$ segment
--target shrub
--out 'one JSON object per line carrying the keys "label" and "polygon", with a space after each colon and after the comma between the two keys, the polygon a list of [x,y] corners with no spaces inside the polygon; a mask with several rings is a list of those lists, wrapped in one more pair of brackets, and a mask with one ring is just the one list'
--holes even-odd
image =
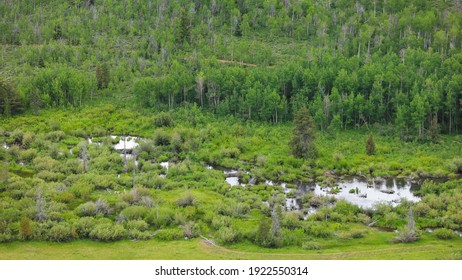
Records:
{"label": "shrub", "polygon": [[8,231],[6,232],[0,233],[0,243],[4,243],[13,241],[14,240],[14,236],[12,235],[10,231]]}
{"label": "shrub", "polygon": [[30,132],[25,132],[23,135],[22,142],[22,146],[27,149],[31,145],[33,141],[35,136],[34,133]]}
{"label": "shrub", "polygon": [[281,232],[278,233],[273,231],[273,224],[271,220],[267,218],[263,218],[260,222],[259,228],[258,228],[255,239],[255,243],[263,247],[272,248],[281,247],[283,244],[283,236]]}
{"label": "shrub", "polygon": [[456,238],[458,235],[453,231],[449,229],[441,228],[433,231],[433,234],[439,239],[447,240]]}
{"label": "shrub", "polygon": [[347,240],[350,239],[357,239],[362,238],[365,236],[365,232],[361,230],[354,230],[350,231],[343,231],[338,233],[337,236],[341,239]]}
{"label": "shrub", "polygon": [[55,199],[57,202],[66,203],[71,203],[75,198],[74,194],[68,191],[64,191],[62,192],[58,192],[60,193],[56,194]]}
{"label": "shrub", "polygon": [[315,196],[310,197],[308,202],[311,207],[315,207],[317,208],[325,204],[325,198],[324,198],[321,196],[315,195]]}
{"label": "shrub", "polygon": [[298,213],[294,212],[289,212],[285,213],[282,220],[282,224],[283,226],[288,228],[289,229],[294,229],[300,227],[301,223],[300,222],[300,217]]}
{"label": "shrub", "polygon": [[365,225],[369,225],[372,221],[371,217],[365,214],[361,213],[360,212],[357,216],[357,221],[358,221]]}
{"label": "shrub", "polygon": [[239,149],[235,148],[225,148],[220,151],[220,157],[223,158],[238,158],[238,157],[240,153]]}
{"label": "shrub", "polygon": [[168,229],[163,229],[159,230],[155,233],[155,237],[159,238],[159,239],[167,241],[176,240],[183,238],[184,234],[183,230],[182,230],[179,228],[166,228]]}
{"label": "shrub", "polygon": [[132,221],[127,221],[124,225],[127,230],[133,230],[144,231],[148,230],[149,226],[149,224],[143,220],[136,220]]}
{"label": "shrub", "polygon": [[174,126],[174,122],[172,118],[169,113],[161,112],[155,117],[153,122],[156,127],[172,127]]}
{"label": "shrub", "polygon": [[100,241],[114,241],[123,239],[126,235],[126,230],[120,225],[108,223],[103,223],[105,224],[100,224],[96,225],[89,235],[91,239],[97,240]]}
{"label": "shrub", "polygon": [[449,164],[449,166],[448,166],[451,171],[457,174],[462,174],[462,158],[454,158]]}
{"label": "shrub", "polygon": [[100,199],[98,199],[95,203],[95,210],[96,214],[108,215],[112,212],[109,205],[107,201]]}
{"label": "shrub", "polygon": [[73,224],[77,233],[80,238],[88,238],[90,233],[93,229],[95,226],[97,222],[94,217],[83,217],[79,219]]}
{"label": "shrub", "polygon": [[423,202],[420,202],[413,206],[413,211],[415,214],[416,215],[420,217],[424,217],[428,214],[431,209],[427,204]]}
{"label": "shrub", "polygon": [[293,230],[291,230],[284,228],[283,231],[283,242],[284,246],[299,246],[301,245],[303,241],[307,239],[307,237],[303,229],[299,228],[297,228]]}
{"label": "shrub", "polygon": [[213,217],[211,223],[211,227],[216,230],[218,230],[224,227],[229,227],[231,224],[231,218],[226,216],[217,215]]}
{"label": "shrub", "polygon": [[128,234],[128,238],[134,240],[147,240],[151,238],[151,233],[145,231],[141,231],[136,229],[131,229],[133,230],[129,230],[127,236]]}
{"label": "shrub", "polygon": [[184,196],[178,199],[177,200],[176,202],[179,207],[195,206],[196,200],[194,196],[189,192],[187,192]]}
{"label": "shrub", "polygon": [[166,146],[170,145],[171,141],[171,136],[166,131],[158,129],[154,134],[154,141],[155,145],[160,146]]}
{"label": "shrub", "polygon": [[56,242],[70,241],[74,238],[71,227],[66,223],[60,223],[55,225],[48,231],[47,236],[48,240]]}
{"label": "shrub", "polygon": [[144,206],[130,206],[122,210],[120,214],[121,214],[127,218],[129,220],[136,220],[143,219],[147,216],[149,212],[149,208],[148,208]]}
{"label": "shrub", "polygon": [[242,233],[238,230],[232,227],[223,227],[218,230],[217,235],[218,238],[221,243],[226,244],[235,243],[240,241],[242,237]]}
{"label": "shrub", "polygon": [[185,238],[194,238],[200,235],[200,229],[198,225],[194,222],[189,221],[191,222],[187,222],[182,226],[183,232],[183,234]]}
{"label": "shrub", "polygon": [[82,216],[92,216],[96,215],[96,206],[94,202],[90,201],[91,202],[87,202],[78,206],[76,210],[77,215]]}
{"label": "shrub", "polygon": [[315,237],[324,238],[330,237],[332,234],[331,230],[325,225],[320,223],[315,223],[313,224],[309,224],[306,228],[305,226],[305,231],[307,234]]}
{"label": "shrub", "polygon": [[59,130],[57,131],[53,131],[45,135],[45,139],[54,142],[58,142],[65,138],[65,133],[63,131],[59,131]]}
{"label": "shrub", "polygon": [[420,234],[414,230],[409,228],[410,227],[405,227],[399,230],[397,235],[393,241],[397,243],[408,243],[417,241],[420,237]]}
{"label": "shrub", "polygon": [[121,200],[129,204],[134,204],[138,203],[141,197],[139,193],[137,188],[133,188],[135,189],[131,189],[130,192],[121,194]]}

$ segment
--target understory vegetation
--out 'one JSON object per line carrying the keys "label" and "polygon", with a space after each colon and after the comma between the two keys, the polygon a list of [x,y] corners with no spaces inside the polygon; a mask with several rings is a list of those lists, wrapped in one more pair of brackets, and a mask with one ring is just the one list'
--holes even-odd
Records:
{"label": "understory vegetation", "polygon": [[[399,140],[398,136],[382,136],[376,131],[340,131],[334,136],[328,133],[318,133],[315,143],[319,156],[307,160],[296,158],[289,147],[291,126],[245,122],[228,118],[217,118],[193,108],[176,110],[169,113],[134,112],[108,105],[75,111],[65,110],[43,111],[40,116],[26,115],[2,121],[0,134],[2,170],[0,218],[1,222],[0,235],[2,243],[17,240],[38,240],[59,242],[83,239],[114,241],[123,239],[142,240],[148,239],[173,240],[196,238],[202,235],[220,244],[248,242],[264,247],[298,246],[307,250],[320,250],[319,241],[335,239],[340,240],[361,239],[371,233],[371,225],[389,230],[403,231],[409,223],[409,211],[412,210],[416,233],[437,227],[433,234],[441,240],[460,238],[454,231],[462,228],[461,209],[462,190],[457,168],[459,147],[451,144],[462,139],[458,136],[443,136],[440,143],[410,143]],[[323,198],[307,191],[301,198],[303,208],[296,212],[286,207],[286,196],[279,184],[269,185],[265,181],[286,182],[295,192],[299,185],[314,178],[321,184],[329,182],[331,173],[336,176],[391,177],[401,176],[410,180],[423,178],[451,180],[445,183],[436,183],[430,180],[424,182],[418,192],[423,198],[417,203],[404,201],[396,207],[385,203],[377,203],[373,209],[364,209],[344,201],[330,201],[327,210]],[[113,148],[126,134],[136,138],[139,145],[125,156],[124,152]],[[252,183],[245,186],[229,186],[222,168],[236,169],[241,182]],[[365,142],[375,132],[376,153],[367,156]],[[320,209],[315,214],[305,215],[311,206]]]}
{"label": "understory vegetation", "polygon": [[[91,240],[124,244],[125,240],[145,240],[154,244],[185,242],[200,238],[228,248],[264,250],[324,251],[343,244],[358,244],[398,246],[402,243],[459,244],[462,221],[462,8],[460,1],[399,0],[379,1],[284,0],[250,1],[141,0],[137,1],[92,0],[48,1],[4,0],[0,5],[0,241],[9,244],[43,241],[85,243]],[[369,188],[388,179],[405,181],[418,198],[414,201],[399,198],[389,203],[379,202],[370,207],[361,207],[336,197],[341,191],[339,184],[349,178],[361,178]],[[357,187],[348,191],[359,198],[367,198]],[[325,191],[322,195],[312,190],[315,185]]]}

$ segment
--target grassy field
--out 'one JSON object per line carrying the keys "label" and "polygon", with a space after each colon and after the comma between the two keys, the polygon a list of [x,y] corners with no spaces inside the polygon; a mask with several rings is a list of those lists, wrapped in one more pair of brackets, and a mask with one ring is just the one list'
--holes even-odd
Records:
{"label": "grassy field", "polygon": [[110,243],[105,243],[90,241],[77,241],[66,243],[34,242],[16,242],[4,244],[0,244],[0,259],[7,260],[35,260],[39,259],[50,260],[60,260],[64,259],[79,260],[85,259],[96,260],[106,259],[111,260],[120,260],[193,259],[197,260],[244,259],[321,259],[325,260],[360,259],[394,259],[398,260],[403,259],[409,260],[416,259],[462,259],[462,238],[450,241],[444,241],[435,239],[429,235],[425,234],[420,241],[410,244],[392,244],[387,241],[392,238],[393,233],[378,232],[361,240],[349,240],[341,241],[335,240],[320,241],[325,248],[317,251],[309,251],[294,247],[288,247],[277,249],[265,249],[249,243],[241,243],[232,247],[214,246],[199,238],[191,240],[174,241],[168,242],[154,240],[133,242],[128,240]]}

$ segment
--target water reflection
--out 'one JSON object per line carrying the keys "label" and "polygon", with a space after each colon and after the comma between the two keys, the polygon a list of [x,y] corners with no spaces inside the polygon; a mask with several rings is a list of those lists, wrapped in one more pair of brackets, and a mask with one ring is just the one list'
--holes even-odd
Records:
{"label": "water reflection", "polygon": [[[402,183],[402,181],[397,182],[397,180],[392,178],[384,182],[382,181],[373,181],[371,185],[358,178],[353,178],[343,182],[338,183],[338,186],[334,188],[324,188],[319,185],[315,185],[314,193],[318,195],[325,195],[326,193],[339,199],[343,199],[351,203],[359,206],[363,208],[372,208],[374,204],[381,202],[390,203],[394,206],[398,205],[404,199],[415,202],[421,201],[419,197],[415,196],[411,190],[411,183],[409,182]],[[333,194],[331,190],[337,191],[339,193]]]}

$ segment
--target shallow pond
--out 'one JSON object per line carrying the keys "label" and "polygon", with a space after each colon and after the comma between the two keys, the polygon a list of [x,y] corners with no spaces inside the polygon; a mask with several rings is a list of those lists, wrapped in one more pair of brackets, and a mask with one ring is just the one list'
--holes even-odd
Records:
{"label": "shallow pond", "polygon": [[[139,137],[131,136],[125,136],[127,137],[115,135],[110,135],[111,140],[112,139],[119,139],[118,143],[112,145],[114,149],[120,151],[121,153],[124,149],[127,150],[132,150],[138,146],[139,145],[138,141],[141,139]],[[89,144],[93,144],[102,145],[102,143],[100,142],[96,142],[92,141],[95,139],[91,138],[88,138],[87,140]]]}
{"label": "shallow pond", "polygon": [[[369,182],[363,178],[352,177],[339,180],[334,187],[324,187],[317,183],[307,184],[300,184],[297,189],[291,189],[286,187],[286,183],[276,183],[270,180],[265,180],[265,184],[271,186],[281,186],[286,196],[286,208],[289,210],[299,210],[303,208],[301,204],[301,198],[305,192],[313,192],[317,195],[326,195],[335,197],[337,199],[343,199],[351,203],[359,206],[363,208],[372,208],[374,204],[382,202],[389,203],[394,206],[400,204],[403,199],[415,202],[421,201],[419,197],[414,195],[413,191],[419,189],[421,184],[420,182],[412,183],[404,179],[388,178],[389,179],[376,178]],[[240,183],[237,170],[230,170],[222,169],[226,177],[225,181],[231,186],[245,186],[245,184]],[[297,197],[288,197],[288,193],[295,191]],[[207,169],[214,169],[210,166],[206,166]],[[316,212],[314,208],[311,212]]]}
{"label": "shallow pond", "polygon": [[[245,184],[241,183],[240,183],[237,170],[223,170],[223,171],[226,176],[226,177],[225,181],[231,186],[245,186]],[[206,169],[214,169],[210,167],[212,166],[207,166]]]}
{"label": "shallow pond", "polygon": [[[372,208],[377,203],[383,202],[390,203],[394,206],[400,204],[403,199],[415,202],[421,201],[419,197],[415,196],[413,192],[414,188],[418,188],[421,186],[408,182],[395,179],[382,180],[369,183],[361,178],[350,178],[342,182],[338,182],[338,186],[329,188],[315,184],[313,192],[318,195],[324,195],[333,196],[338,199],[343,199],[351,203],[359,206],[363,208]],[[339,193],[332,193],[333,190]]]}
{"label": "shallow pond", "polygon": [[[113,139],[115,139],[119,137],[119,141],[118,143],[113,145],[114,149],[119,150],[131,150],[138,146],[139,145],[137,141],[140,138],[132,136],[125,136],[127,137],[112,135],[110,137]],[[124,140],[125,138],[125,142]]]}

